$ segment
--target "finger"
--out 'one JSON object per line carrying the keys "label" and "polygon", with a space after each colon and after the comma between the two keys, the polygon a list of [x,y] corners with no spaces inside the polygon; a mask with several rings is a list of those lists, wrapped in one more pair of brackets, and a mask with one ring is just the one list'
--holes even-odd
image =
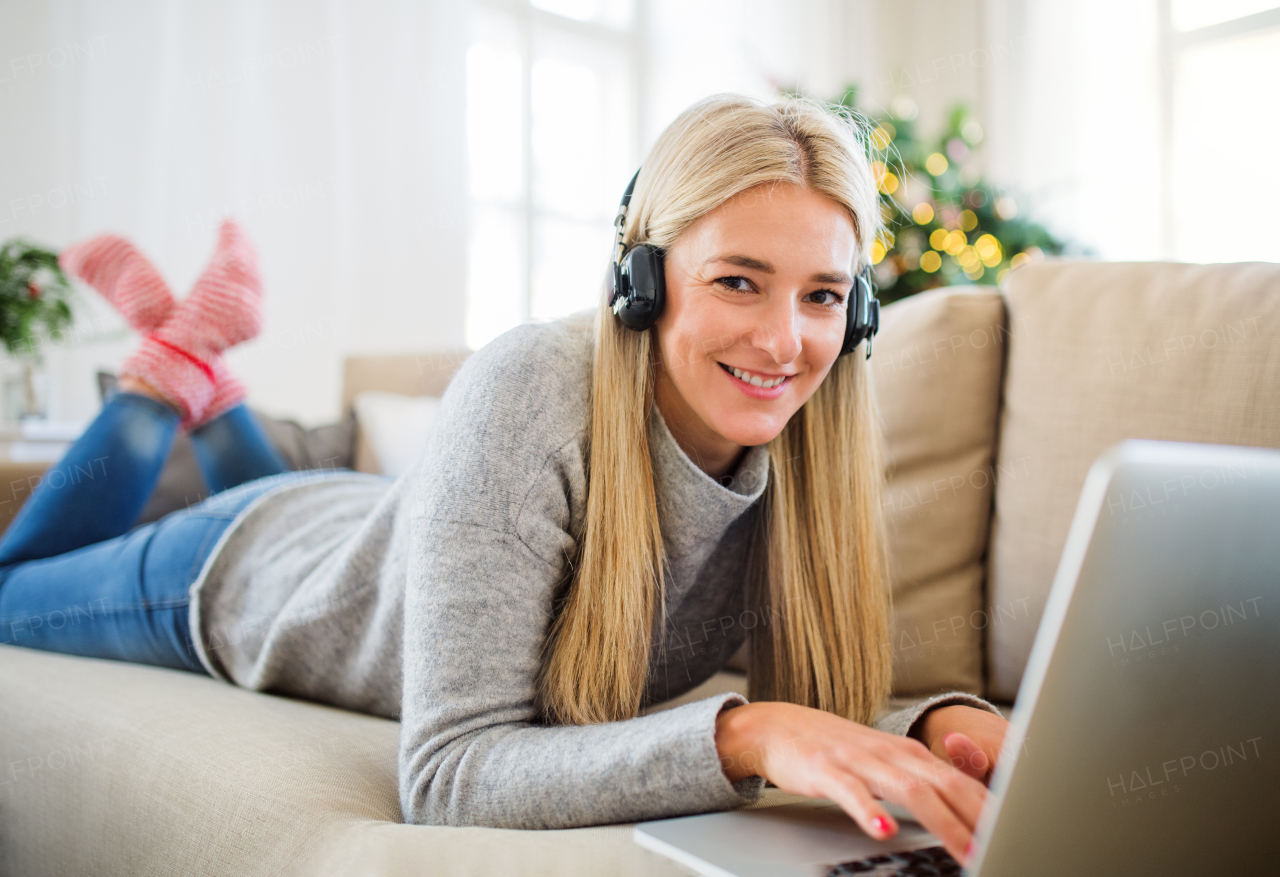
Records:
{"label": "finger", "polygon": [[[873,795],[895,802],[907,808],[926,830],[935,835],[958,861],[963,861],[964,852],[972,837],[972,825],[967,825],[932,785],[928,769],[906,770],[880,757],[868,757],[849,767]],[[937,767],[963,781],[981,788],[979,784],[932,756],[927,755]]]}
{"label": "finger", "polygon": [[932,786],[915,782],[909,774],[902,774],[898,781],[906,787],[892,786],[874,789],[885,797],[907,808],[927,830],[939,839],[950,854],[959,862],[963,862],[973,835],[972,827],[966,824]]}
{"label": "finger", "polygon": [[977,780],[961,772],[951,765],[921,747],[895,746],[888,750],[886,760],[895,768],[912,778],[908,785],[930,787],[947,804],[970,831],[975,827],[986,796],[986,788]]}
{"label": "finger", "polygon": [[963,733],[955,732],[945,736],[942,741],[947,761],[960,771],[980,782],[984,782],[990,770],[990,759],[977,743]]}
{"label": "finger", "polygon": [[850,773],[827,775],[822,794],[839,805],[869,836],[883,841],[893,836],[898,831],[898,824],[878,802],[863,780]]}

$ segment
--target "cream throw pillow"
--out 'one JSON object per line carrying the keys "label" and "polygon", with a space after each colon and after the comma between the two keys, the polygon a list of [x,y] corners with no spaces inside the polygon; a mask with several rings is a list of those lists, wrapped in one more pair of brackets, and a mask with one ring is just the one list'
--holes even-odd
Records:
{"label": "cream throw pillow", "polygon": [[358,427],[356,458],[357,471],[375,472],[397,477],[411,468],[424,448],[429,430],[440,402],[439,398],[428,396],[409,396],[378,391],[364,391],[356,395],[353,401]]}
{"label": "cream throw pillow", "polygon": [[989,696],[1010,700],[1016,695],[1089,465],[1106,447],[1128,437],[1280,448],[1280,348],[1275,341],[1280,319],[1280,265],[1262,262],[1207,265],[1168,263],[1102,263],[1062,260],[1012,270],[1003,284],[1012,331],[1001,421],[1000,469],[1009,474],[998,481],[991,544],[989,599],[997,622],[988,627]]}

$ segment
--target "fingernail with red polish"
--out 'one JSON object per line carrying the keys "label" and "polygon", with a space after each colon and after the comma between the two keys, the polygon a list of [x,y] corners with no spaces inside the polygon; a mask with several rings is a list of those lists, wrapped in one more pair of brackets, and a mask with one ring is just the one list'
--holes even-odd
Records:
{"label": "fingernail with red polish", "polygon": [[966,861],[972,857],[973,851],[973,844],[971,840],[966,846],[964,854]]}
{"label": "fingernail with red polish", "polygon": [[877,816],[872,818],[871,823],[875,830],[881,834],[888,834],[891,830],[891,826],[887,818],[882,816]]}

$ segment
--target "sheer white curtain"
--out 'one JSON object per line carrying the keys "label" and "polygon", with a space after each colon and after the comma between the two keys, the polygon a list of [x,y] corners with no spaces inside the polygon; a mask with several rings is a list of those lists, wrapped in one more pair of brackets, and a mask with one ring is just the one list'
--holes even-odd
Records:
{"label": "sheer white curtain", "polygon": [[[0,52],[0,238],[24,235],[57,248],[108,229],[128,235],[153,257],[181,296],[208,259],[221,216],[239,217],[260,249],[267,289],[266,324],[262,336],[229,357],[250,387],[251,403],[315,423],[337,415],[341,360],[346,352],[406,351],[462,345],[467,231],[465,111],[468,3],[449,0],[214,2],[46,2],[4,4]],[[93,367],[114,367],[132,342],[120,321],[89,292],[82,300],[82,320],[68,342],[48,347],[53,417],[82,418],[96,410]]]}

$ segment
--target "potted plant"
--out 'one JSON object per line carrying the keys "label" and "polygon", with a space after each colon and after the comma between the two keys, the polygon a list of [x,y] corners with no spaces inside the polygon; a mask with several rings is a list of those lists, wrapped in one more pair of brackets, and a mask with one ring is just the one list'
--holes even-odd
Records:
{"label": "potted plant", "polygon": [[22,393],[21,418],[36,417],[43,415],[41,402],[36,391],[36,368],[41,362],[39,347],[42,342],[66,329],[73,319],[70,303],[74,290],[58,263],[58,254],[26,240],[14,237],[0,246],[0,343],[22,366]]}

